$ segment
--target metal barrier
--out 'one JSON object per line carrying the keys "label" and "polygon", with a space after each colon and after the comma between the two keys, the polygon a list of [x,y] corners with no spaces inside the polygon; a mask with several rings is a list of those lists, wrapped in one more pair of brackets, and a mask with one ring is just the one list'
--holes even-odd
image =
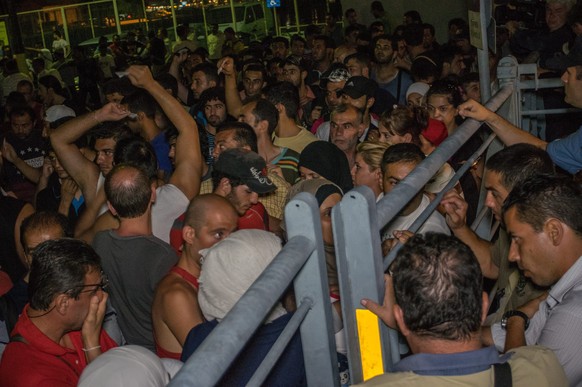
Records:
{"label": "metal barrier", "polygon": [[[348,345],[348,359],[352,383],[359,383],[383,372],[400,359],[397,334],[389,329],[377,318],[360,305],[360,299],[367,298],[382,304],[384,293],[384,285],[383,274],[395,256],[396,251],[392,251],[386,258],[382,257],[380,241],[380,230],[399,214],[413,196],[421,190],[445,162],[450,159],[467,140],[480,128],[481,124],[474,120],[467,120],[388,194],[377,203],[369,187],[358,187],[346,194],[340,203],[332,211],[332,217],[343,314],[344,328]],[[454,180],[449,183],[411,227],[410,231],[416,232],[436,207],[442,197],[470,167],[473,162],[484,153],[495,139],[495,135],[491,135],[482,146],[465,164],[456,174]],[[485,106],[496,112],[515,90],[508,82]],[[371,351],[368,347],[374,337],[378,337],[382,344],[380,350],[372,346]]]}
{"label": "metal barrier", "polygon": [[247,386],[260,386],[279,357],[290,339],[299,326],[301,334],[307,381],[310,386],[339,386],[336,351],[333,333],[329,292],[320,223],[319,207],[313,195],[303,193],[296,196],[286,207],[285,213],[289,241],[273,261],[208,337],[188,360],[172,381],[169,386],[197,386],[208,387],[216,384],[263,321],[272,307],[281,297],[289,285],[293,281],[298,308],[294,315]]}

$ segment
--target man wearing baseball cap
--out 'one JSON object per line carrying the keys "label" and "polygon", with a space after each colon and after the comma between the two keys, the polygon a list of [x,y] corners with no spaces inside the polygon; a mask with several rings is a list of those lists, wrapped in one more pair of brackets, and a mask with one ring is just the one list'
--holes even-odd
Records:
{"label": "man wearing baseball cap", "polygon": [[[238,228],[243,229],[256,228],[268,230],[268,215],[262,205],[257,208],[259,194],[266,194],[276,190],[276,186],[267,175],[265,160],[255,152],[239,148],[225,149],[214,164],[212,173],[213,193],[217,194],[226,198],[232,203],[240,217]],[[263,214],[255,214],[259,208],[262,209]]]}

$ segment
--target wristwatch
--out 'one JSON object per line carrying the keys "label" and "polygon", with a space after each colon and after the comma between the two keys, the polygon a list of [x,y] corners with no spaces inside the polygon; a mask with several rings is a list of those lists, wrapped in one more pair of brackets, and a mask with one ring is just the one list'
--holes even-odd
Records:
{"label": "wristwatch", "polygon": [[501,327],[502,329],[506,329],[509,317],[510,318],[516,316],[523,318],[525,325],[524,330],[527,330],[529,323],[530,320],[528,316],[524,313],[520,311],[516,310],[511,310],[504,313],[501,320]]}

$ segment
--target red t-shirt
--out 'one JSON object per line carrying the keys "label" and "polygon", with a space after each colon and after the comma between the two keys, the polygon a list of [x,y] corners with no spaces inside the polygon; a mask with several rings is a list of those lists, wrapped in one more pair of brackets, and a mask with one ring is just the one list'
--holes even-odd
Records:
{"label": "red t-shirt", "polygon": [[[7,345],[0,364],[0,387],[36,386],[51,387],[76,386],[83,370],[87,365],[80,331],[73,331],[68,334],[73,344],[75,349],[66,348],[53,341],[43,333],[32,323],[27,314],[28,303],[24,309],[13,331],[11,336],[18,335],[22,336],[27,342],[12,342]],[[117,343],[102,329],[100,339],[101,350],[104,352],[112,348],[117,347]]]}

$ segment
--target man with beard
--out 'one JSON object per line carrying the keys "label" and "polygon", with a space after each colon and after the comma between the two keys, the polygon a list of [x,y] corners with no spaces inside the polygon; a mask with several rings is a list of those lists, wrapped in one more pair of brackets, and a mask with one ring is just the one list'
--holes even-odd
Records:
{"label": "man with beard", "polygon": [[4,165],[4,172],[9,191],[12,191],[18,198],[32,203],[36,186],[41,175],[41,169],[47,149],[47,145],[40,132],[33,130],[35,123],[35,114],[32,108],[26,106],[14,108],[10,113],[9,118],[11,127],[11,131],[7,133],[1,145],[1,154],[8,161]]}
{"label": "man with beard", "polygon": [[372,44],[376,65],[372,70],[370,78],[377,82],[380,88],[384,89],[391,93],[400,104],[406,104],[406,92],[408,88],[414,81],[408,73],[398,68],[394,62],[395,46],[396,42],[394,38],[387,35],[379,35],[374,40]]}
{"label": "man with beard", "polygon": [[228,116],[227,115],[225,92],[224,88],[212,87],[203,92],[200,98],[200,104],[202,108],[206,122],[204,126],[208,140],[209,154],[207,162],[210,166],[214,160],[212,155],[214,150],[215,143],[216,129],[219,125],[227,121]]}

